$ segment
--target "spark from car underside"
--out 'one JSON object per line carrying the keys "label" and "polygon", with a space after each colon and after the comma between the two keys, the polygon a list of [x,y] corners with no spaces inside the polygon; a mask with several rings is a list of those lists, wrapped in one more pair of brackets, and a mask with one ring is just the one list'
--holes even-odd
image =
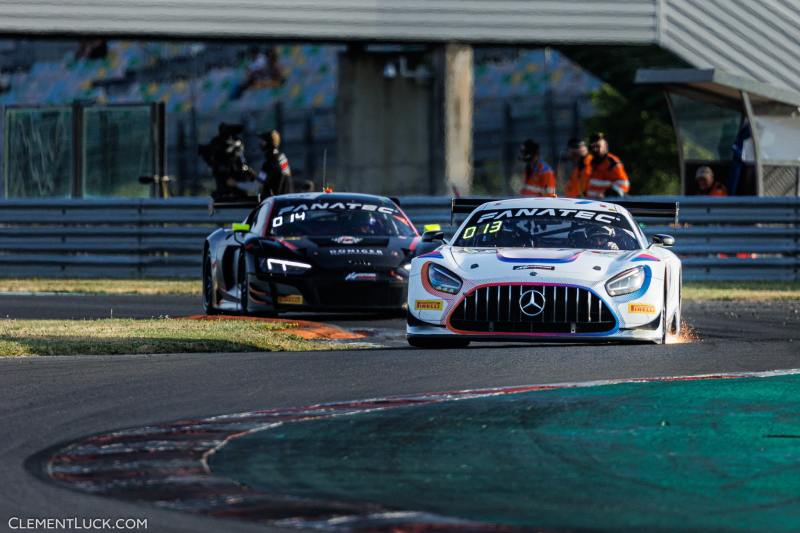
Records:
{"label": "spark from car underside", "polygon": [[682,320],[681,325],[681,331],[679,335],[668,335],[667,340],[667,344],[683,344],[701,341],[700,337],[694,328],[686,322]]}

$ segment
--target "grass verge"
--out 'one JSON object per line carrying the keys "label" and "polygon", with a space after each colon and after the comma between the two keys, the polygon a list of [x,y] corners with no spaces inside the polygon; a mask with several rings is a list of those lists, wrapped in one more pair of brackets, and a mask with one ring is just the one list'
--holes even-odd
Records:
{"label": "grass verge", "polygon": [[[200,280],[177,280],[159,279],[153,280],[131,279],[4,279],[0,278],[0,292],[20,292],[43,293],[125,295],[162,295],[199,296],[201,292]],[[757,301],[780,300],[800,300],[800,282],[685,282],[683,298],[690,301],[711,300],[750,300]]]}
{"label": "grass verge", "polygon": [[775,301],[800,300],[800,282],[775,282],[765,281],[763,282],[685,282],[683,289],[683,299],[689,301]]}
{"label": "grass verge", "polygon": [[157,279],[82,279],[0,278],[0,292],[20,292],[43,293],[123,295],[166,295],[199,296],[201,292],[201,284],[199,279],[181,280]]}
{"label": "grass verge", "polygon": [[162,318],[144,320],[122,319],[78,320],[0,320],[0,356],[53,355],[97,355],[226,352],[324,350],[336,349],[342,346],[328,342],[306,340],[292,333],[292,324],[263,321],[232,321],[189,320]]}

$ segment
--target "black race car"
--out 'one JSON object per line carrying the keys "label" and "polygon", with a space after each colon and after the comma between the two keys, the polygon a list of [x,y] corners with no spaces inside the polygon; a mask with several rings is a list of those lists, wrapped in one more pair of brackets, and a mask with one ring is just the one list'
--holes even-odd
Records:
{"label": "black race car", "polygon": [[241,224],[213,232],[205,241],[203,267],[203,300],[206,313],[237,312],[244,314],[270,314],[293,311],[358,311],[371,310],[400,311],[405,304],[411,259],[442,244],[431,239],[423,239],[397,203],[389,198],[363,194],[339,193],[303,193],[271,197],[260,203]]}

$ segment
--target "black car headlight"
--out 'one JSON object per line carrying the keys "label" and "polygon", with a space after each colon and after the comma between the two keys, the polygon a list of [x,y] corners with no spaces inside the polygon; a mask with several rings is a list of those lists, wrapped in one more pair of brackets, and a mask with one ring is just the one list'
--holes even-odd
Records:
{"label": "black car headlight", "polygon": [[646,276],[644,267],[637,267],[623,272],[610,279],[606,284],[606,289],[609,295],[614,296],[619,296],[629,294],[641,289],[645,281]]}
{"label": "black car headlight", "polygon": [[303,274],[313,267],[310,264],[297,261],[271,258],[262,259],[262,268],[267,272],[275,274],[293,275],[294,274]]}
{"label": "black car headlight", "polygon": [[458,276],[442,266],[435,264],[430,264],[427,274],[429,283],[435,290],[450,294],[457,294],[462,286],[462,281]]}

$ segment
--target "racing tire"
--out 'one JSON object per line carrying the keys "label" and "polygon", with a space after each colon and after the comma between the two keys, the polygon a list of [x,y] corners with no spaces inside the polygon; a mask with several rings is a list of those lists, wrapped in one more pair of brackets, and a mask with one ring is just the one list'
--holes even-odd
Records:
{"label": "racing tire", "polygon": [[213,305],[213,280],[211,262],[210,258],[207,253],[204,254],[203,267],[203,310],[206,315],[216,315],[220,313]]}
{"label": "racing tire", "polygon": [[667,289],[665,283],[664,297],[664,301],[661,316],[661,327],[662,333],[661,340],[660,344],[665,345],[667,344],[668,333],[670,324],[668,324],[667,313],[667,305],[668,301],[667,296]]}
{"label": "racing tire", "polygon": [[671,327],[671,334],[676,337],[680,337],[682,326],[682,283],[680,283],[678,290],[678,305],[675,313],[673,316]]}
{"label": "racing tire", "polygon": [[459,338],[451,339],[433,338],[414,336],[409,336],[407,339],[408,344],[413,347],[423,349],[437,349],[460,348],[465,348],[470,345],[470,340]]}
{"label": "racing tire", "polygon": [[404,307],[402,307],[397,309],[388,311],[382,314],[389,318],[407,318],[407,309]]}
{"label": "racing tire", "polygon": [[249,313],[249,284],[247,276],[245,259],[243,257],[240,261],[238,272],[239,293],[240,303],[240,314],[246,317]]}

